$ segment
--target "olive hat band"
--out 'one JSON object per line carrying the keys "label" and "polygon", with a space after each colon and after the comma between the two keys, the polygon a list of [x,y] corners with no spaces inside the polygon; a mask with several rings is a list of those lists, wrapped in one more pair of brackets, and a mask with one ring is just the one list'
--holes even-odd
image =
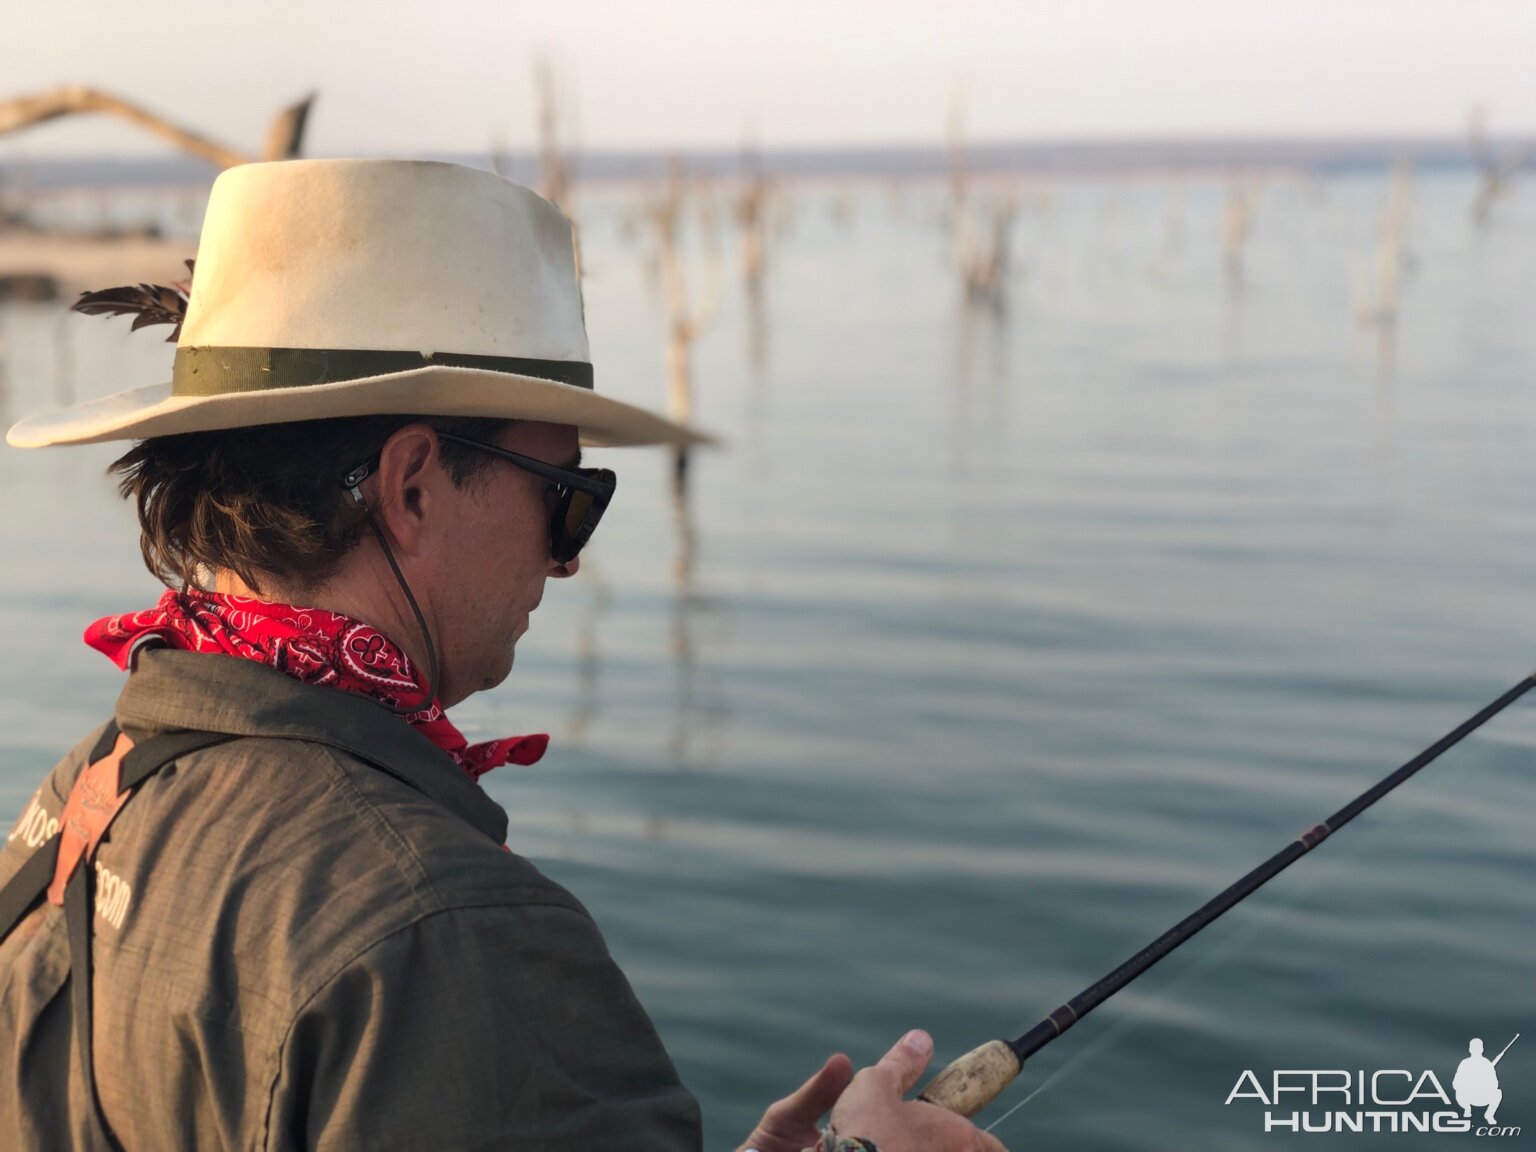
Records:
{"label": "olive hat band", "polygon": [[436,352],[374,350],[191,346],[176,349],[171,390],[176,397],[207,396],[328,384],[409,371],[429,366],[473,368],[549,380],[593,390],[593,366],[588,362]]}

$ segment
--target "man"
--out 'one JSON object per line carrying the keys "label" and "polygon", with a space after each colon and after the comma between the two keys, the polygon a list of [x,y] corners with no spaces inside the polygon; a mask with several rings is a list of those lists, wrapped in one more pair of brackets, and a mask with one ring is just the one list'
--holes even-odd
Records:
{"label": "man", "polygon": [[[504,679],[549,579],[571,575],[617,484],[611,471],[579,467],[579,441],[613,445],[698,440],[697,433],[594,392],[567,222],[535,195],[488,174],[437,163],[298,161],[235,168],[213,186],[171,381],[18,423],[7,438],[19,447],[139,440],[113,467],[139,513],[145,562],[172,587],[155,607],[94,623],[86,639],[130,673],[112,722],[84,740],[48,777],[0,852],[0,1128],[26,1148],[387,1148],[692,1149],[700,1146],[698,1110],[580,902],[505,846],[506,817],[476,784],[485,770],[541,756],[543,736],[467,744],[444,710]],[[923,1072],[932,1044],[915,1032],[857,1077],[841,1054],[768,1111],[746,1144],[763,1152],[878,1146],[884,1152],[1002,1148],[963,1118],[903,1097]],[[165,291],[127,306],[154,317],[177,309]]]}
{"label": "man", "polygon": [[1496,1124],[1495,1114],[1503,1098],[1496,1069],[1497,1058],[1491,1062],[1484,1055],[1483,1041],[1479,1038],[1469,1040],[1469,1056],[1461,1061],[1453,1078],[1453,1090],[1458,1104],[1463,1108],[1464,1116],[1470,1118],[1474,1106],[1484,1108],[1484,1119],[1488,1125]]}

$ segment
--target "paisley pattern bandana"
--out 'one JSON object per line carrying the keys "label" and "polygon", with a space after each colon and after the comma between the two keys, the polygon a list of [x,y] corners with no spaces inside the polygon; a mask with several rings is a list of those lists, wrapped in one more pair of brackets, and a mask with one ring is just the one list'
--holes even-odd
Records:
{"label": "paisley pattern bandana", "polygon": [[[409,656],[379,631],[350,617],[324,610],[189,589],[167,591],[153,609],[103,618],[86,628],[84,641],[127,671],[136,648],[145,643],[158,643],[185,650],[220,654],[255,660],[301,681],[365,695],[393,708],[422,698],[426,688]],[[465,769],[473,780],[502,764],[532,765],[544,755],[549,739],[548,734],[527,734],[471,745],[447,717],[437,699],[403,719]]]}

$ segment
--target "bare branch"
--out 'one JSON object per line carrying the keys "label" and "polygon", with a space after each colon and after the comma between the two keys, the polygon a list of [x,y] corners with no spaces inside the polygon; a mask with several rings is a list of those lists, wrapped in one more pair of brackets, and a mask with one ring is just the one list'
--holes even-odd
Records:
{"label": "bare branch", "polygon": [[269,130],[262,158],[268,161],[293,159],[301,154],[303,139],[309,113],[318,93],[312,92],[300,101],[279,113]]}
{"label": "bare branch", "polygon": [[70,115],[105,112],[127,120],[222,169],[250,162],[252,157],[214,142],[205,137],[176,125],[143,108],[101,91],[83,86],[67,86],[34,96],[16,98],[0,103],[0,135]]}

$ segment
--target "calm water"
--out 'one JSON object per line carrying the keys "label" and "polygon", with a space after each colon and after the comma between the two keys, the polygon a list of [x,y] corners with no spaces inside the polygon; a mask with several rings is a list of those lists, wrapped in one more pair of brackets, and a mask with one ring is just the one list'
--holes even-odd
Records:
{"label": "calm water", "polygon": [[[1017,1035],[1247,869],[1536,668],[1536,340],[1528,300],[1536,258],[1536,192],[1516,193],[1481,232],[1469,225],[1470,179],[1441,175],[1417,181],[1396,336],[1361,332],[1350,313],[1351,264],[1370,260],[1383,177],[1268,184],[1236,289],[1221,268],[1219,183],[1063,184],[1020,216],[1008,314],[966,311],[953,287],[936,189],[857,189],[842,223],[829,190],[800,190],[776,247],[757,336],[727,238],[722,308],[697,350],[698,412],[730,445],[698,459],[690,507],[672,506],[659,452],[603,452],[623,490],[578,579],[551,589],[508,683],[457,714],[473,733],[549,729],[556,742],[541,766],[492,775],[487,788],[511,812],[513,844],[587,901],[705,1109],[708,1145],[733,1148],[766,1105],[839,1049],[868,1062],[914,1024],[934,1031],[944,1061],[991,1037]],[[1472,1035],[1496,1051],[1514,1034],[1499,1121],[1536,1130],[1535,701],[1514,707],[1035,1060],[984,1121],[1040,1091],[995,1130],[1012,1148],[1259,1148],[1303,1139],[1264,1131],[1260,1103],[1223,1104],[1243,1069],[1432,1069],[1446,1087]],[[120,675],[77,640],[89,619],[152,599],[127,515],[100,476],[111,449],[0,453],[0,621],[10,649],[0,692],[0,806],[14,813],[57,754],[110,710]],[[588,314],[601,388],[660,405],[663,319],[641,236],[625,235],[631,196],[611,191],[584,203]],[[0,312],[10,376],[9,415],[166,376],[170,351],[150,334],[37,306]],[[1404,1137],[1312,1136],[1307,1146],[1397,1147]]]}

